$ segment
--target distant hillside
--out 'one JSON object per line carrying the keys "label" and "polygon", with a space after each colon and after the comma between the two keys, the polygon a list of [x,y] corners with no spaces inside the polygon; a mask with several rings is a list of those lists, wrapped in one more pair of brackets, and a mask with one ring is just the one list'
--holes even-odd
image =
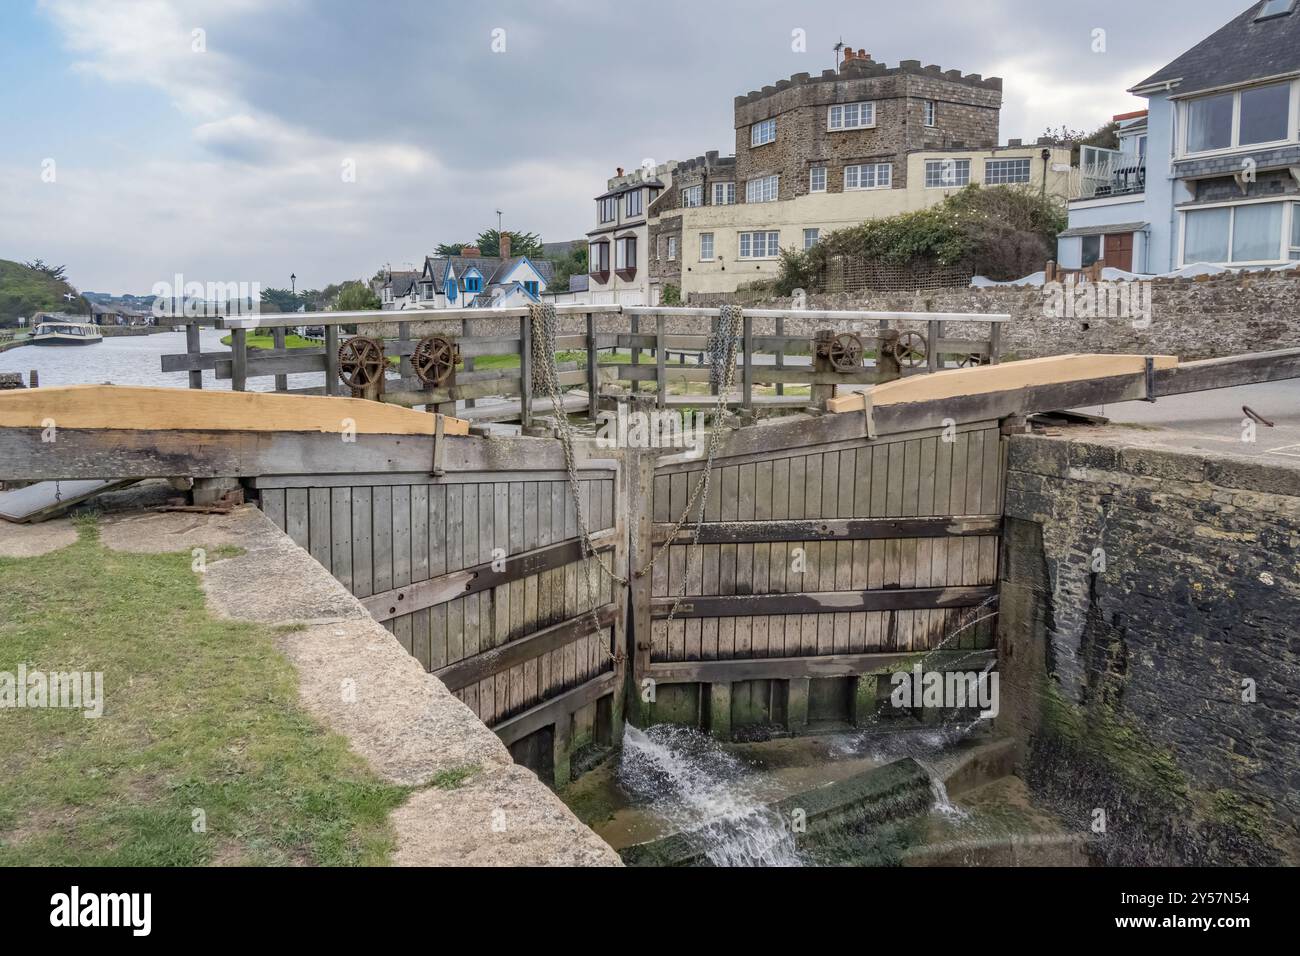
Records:
{"label": "distant hillside", "polygon": [[[42,311],[60,312],[90,315],[90,304],[67,282],[21,263],[0,259],[0,326],[14,326],[21,315],[30,318],[36,313]],[[77,295],[75,299],[69,301],[63,297],[70,293]]]}

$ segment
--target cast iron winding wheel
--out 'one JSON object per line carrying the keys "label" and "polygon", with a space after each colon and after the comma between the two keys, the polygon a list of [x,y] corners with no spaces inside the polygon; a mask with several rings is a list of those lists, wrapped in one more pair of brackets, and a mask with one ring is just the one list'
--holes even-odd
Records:
{"label": "cast iron winding wheel", "polygon": [[826,348],[826,355],[835,370],[842,373],[857,371],[861,366],[864,350],[862,341],[855,333],[843,332],[835,335],[830,341]]}
{"label": "cast iron winding wheel", "polygon": [[911,368],[918,367],[927,360],[928,352],[928,345],[925,336],[918,332],[911,331],[901,333],[894,347],[894,353],[899,365]]}
{"label": "cast iron winding wheel", "polygon": [[353,390],[363,390],[383,381],[386,362],[382,343],[374,338],[357,336],[347,340],[340,346],[338,354],[340,379]]}
{"label": "cast iron winding wheel", "polygon": [[439,336],[429,336],[420,340],[411,356],[411,364],[418,378],[426,387],[434,387],[443,385],[454,371],[459,358],[458,349],[450,340]]}

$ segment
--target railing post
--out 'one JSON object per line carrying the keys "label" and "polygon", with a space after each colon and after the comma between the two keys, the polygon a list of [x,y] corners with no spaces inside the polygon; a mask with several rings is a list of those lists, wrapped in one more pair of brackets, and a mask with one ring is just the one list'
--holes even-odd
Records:
{"label": "railing post", "polygon": [[[474,372],[475,360],[473,356],[462,359],[463,368],[466,373]],[[461,319],[461,339],[470,337],[470,320],[466,319]],[[476,403],[474,399],[470,398],[464,400],[466,408],[474,408]]]}
{"label": "railing post", "polygon": [[339,350],[339,325],[327,324],[325,328],[325,395],[330,396],[340,395],[339,364],[338,354]]}
{"label": "railing post", "polygon": [[749,315],[743,315],[743,363],[742,386],[742,403],[746,411],[752,411],[753,370],[752,353],[753,348],[752,319]]}
{"label": "railing post", "polygon": [[[284,327],[278,327],[272,330],[273,344],[276,351],[283,351],[286,349],[286,333]],[[288,385],[288,378],[287,374],[277,374],[274,379],[275,392],[283,392],[287,391]]]}
{"label": "railing post", "polygon": [[[405,379],[412,377],[414,373],[409,355],[403,354],[399,360],[399,374]],[[403,343],[408,341],[410,337],[410,322],[398,322],[398,331],[399,347],[405,348]]]}
{"label": "railing post", "polygon": [[991,324],[989,344],[990,344],[989,361],[990,364],[999,364],[1001,360],[1001,338],[1002,326],[1001,322],[992,322]]}
{"label": "railing post", "polygon": [[[587,315],[587,374],[589,393],[589,406],[588,411],[589,417],[592,422],[596,421],[599,408],[598,386],[599,382],[598,354],[596,348],[596,313],[590,311]],[[562,409],[556,413],[564,414]]]}
{"label": "railing post", "polygon": [[[192,361],[198,358],[201,354],[201,340],[200,335],[201,327],[195,320],[185,325],[186,345],[187,353]],[[189,388],[202,390],[202,368],[192,368],[188,374]]]}
{"label": "railing post", "polygon": [[533,397],[533,384],[531,323],[528,315],[520,317],[520,371],[521,393],[521,427],[528,430],[532,425]]}
{"label": "railing post", "polygon": [[941,366],[940,356],[938,347],[939,339],[942,333],[942,323],[936,320],[929,320],[928,325],[928,344],[927,355],[929,372],[937,372]]}
{"label": "railing post", "polygon": [[247,371],[247,351],[246,330],[242,328],[232,329],[232,391],[246,391]]}
{"label": "railing post", "polygon": [[[630,333],[635,336],[639,334],[639,315],[633,314],[630,318]],[[632,366],[640,365],[641,349],[634,346],[631,350],[631,357],[630,362]],[[631,383],[633,395],[640,392],[641,385],[640,381],[633,379]]]}
{"label": "railing post", "polygon": [[[834,335],[833,330],[820,330],[815,333],[813,341],[813,369],[814,373],[828,374],[834,370],[828,354],[830,343]],[[810,390],[810,398],[812,405],[825,409],[826,401],[835,396],[835,385],[813,384]]]}
{"label": "railing post", "polygon": [[666,386],[665,363],[665,331],[666,317],[660,312],[656,317],[656,406],[663,409],[666,405]]}
{"label": "railing post", "polygon": [[[784,369],[784,348],[776,350],[775,357],[775,368],[780,369]],[[784,336],[784,317],[778,317],[775,321],[775,334],[778,336]],[[779,396],[784,395],[784,382],[777,381],[775,389],[775,393]]]}

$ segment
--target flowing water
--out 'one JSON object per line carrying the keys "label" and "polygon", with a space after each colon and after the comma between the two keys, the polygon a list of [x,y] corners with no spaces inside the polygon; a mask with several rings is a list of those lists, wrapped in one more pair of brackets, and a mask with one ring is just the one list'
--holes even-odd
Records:
{"label": "flowing water", "polygon": [[691,729],[661,725],[644,732],[628,724],[625,731],[622,757],[618,775],[619,783],[634,797],[654,802],[655,809],[677,832],[686,833],[714,866],[798,866],[803,864],[785,821],[756,796],[750,787],[749,773],[743,763],[710,738]]}

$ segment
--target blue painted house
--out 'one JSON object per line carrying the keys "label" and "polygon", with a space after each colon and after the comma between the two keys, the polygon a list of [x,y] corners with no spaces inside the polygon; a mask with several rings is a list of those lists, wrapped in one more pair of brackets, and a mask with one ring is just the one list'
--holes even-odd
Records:
{"label": "blue painted house", "polygon": [[1058,239],[1058,262],[1065,269],[1079,269],[1096,263],[1144,274],[1162,274],[1200,265],[1255,269],[1292,265],[1300,258],[1300,8],[1300,0],[1258,0],[1229,23],[1129,91],[1149,100],[1147,113],[1120,116],[1120,150],[1092,150],[1081,157],[1083,197],[1070,203],[1068,228]]}
{"label": "blue painted house", "polygon": [[426,257],[424,267],[416,284],[416,308],[499,308],[517,306],[540,301],[554,277],[554,265],[548,260],[533,261],[529,256],[483,257],[472,247],[466,247],[460,256]]}

